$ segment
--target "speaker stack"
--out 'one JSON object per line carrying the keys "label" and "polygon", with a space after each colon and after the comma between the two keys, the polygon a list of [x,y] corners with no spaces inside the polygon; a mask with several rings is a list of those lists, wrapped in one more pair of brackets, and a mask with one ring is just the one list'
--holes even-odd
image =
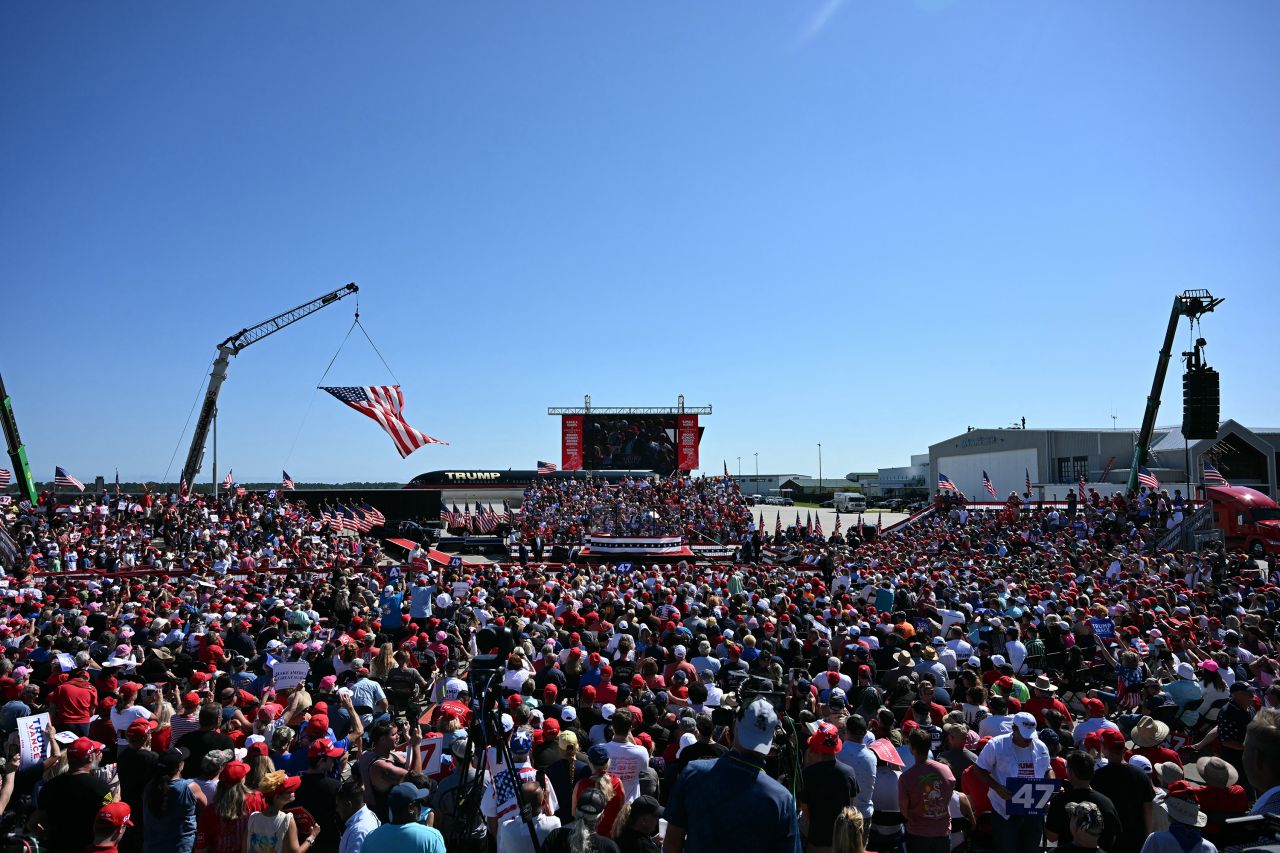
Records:
{"label": "speaker stack", "polygon": [[1186,372],[1183,377],[1184,407],[1182,430],[1184,437],[1191,440],[1206,439],[1216,439],[1218,435],[1220,416],[1220,380],[1218,372],[1211,368],[1204,367]]}

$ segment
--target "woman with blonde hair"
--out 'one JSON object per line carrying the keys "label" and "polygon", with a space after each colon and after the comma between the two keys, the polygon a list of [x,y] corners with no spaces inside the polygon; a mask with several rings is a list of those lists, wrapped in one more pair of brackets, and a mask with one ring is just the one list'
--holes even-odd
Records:
{"label": "woman with blonde hair", "polygon": [[246,779],[250,771],[249,765],[240,761],[231,761],[224,766],[218,777],[218,784],[211,802],[202,810],[198,821],[195,851],[199,853],[240,853],[249,816],[265,809],[264,796],[246,786]]}
{"label": "woman with blonde hair", "polygon": [[855,807],[845,807],[837,816],[833,829],[833,843],[830,849],[833,853],[865,853],[865,826],[862,814]]}
{"label": "woman with blonde hair", "polygon": [[556,815],[564,823],[572,822],[573,816],[573,793],[579,781],[590,774],[590,767],[581,754],[577,732],[566,730],[560,733],[556,741],[562,757],[546,767],[546,777],[556,796],[558,804]]}
{"label": "woman with blonde hair", "polygon": [[577,803],[585,791],[593,788],[598,791],[605,804],[596,831],[602,836],[611,837],[613,828],[620,815],[623,806],[626,801],[625,792],[620,778],[610,771],[611,757],[604,744],[595,744],[587,752],[587,759],[590,766],[590,775],[577,782],[573,789],[573,814],[578,814]]}
{"label": "woman with blonde hair", "polygon": [[292,814],[285,810],[293,802],[301,780],[295,776],[288,776],[282,771],[273,771],[262,781],[261,790],[266,803],[262,811],[249,815],[246,823],[243,853],[300,853],[311,848],[321,828],[317,823],[306,838],[299,840],[297,825]]}
{"label": "woman with blonde hair", "polygon": [[369,666],[371,678],[380,682],[384,681],[395,666],[394,656],[395,652],[394,646],[390,641],[381,645],[378,655],[372,661]]}

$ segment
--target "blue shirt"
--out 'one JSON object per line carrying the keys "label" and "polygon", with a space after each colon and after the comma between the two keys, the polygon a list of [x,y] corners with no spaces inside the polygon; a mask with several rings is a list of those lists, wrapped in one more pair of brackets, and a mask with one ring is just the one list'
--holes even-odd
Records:
{"label": "blue shirt", "polygon": [[382,595],[380,604],[381,618],[381,623],[384,629],[400,627],[403,617],[401,609],[403,597],[398,593]]}
{"label": "blue shirt", "polygon": [[685,850],[689,853],[717,853],[728,850],[736,852],[802,853],[795,801],[789,791],[763,771],[764,757],[735,750],[722,757],[691,762],[679,777],[665,811],[667,823],[686,829]]}
{"label": "blue shirt", "polygon": [[416,823],[409,824],[385,824],[370,832],[365,838],[361,853],[446,853],[443,836],[437,829]]}

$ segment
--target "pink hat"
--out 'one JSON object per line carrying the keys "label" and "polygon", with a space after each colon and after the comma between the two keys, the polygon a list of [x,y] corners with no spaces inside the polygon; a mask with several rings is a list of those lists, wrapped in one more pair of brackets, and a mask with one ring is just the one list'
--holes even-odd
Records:
{"label": "pink hat", "polygon": [[1201,661],[1198,665],[1200,668],[1210,672],[1218,672],[1220,668],[1217,662],[1209,659]]}
{"label": "pink hat", "polygon": [[873,741],[869,746],[869,748],[877,758],[889,764],[900,768],[905,766],[902,758],[897,751],[892,742],[885,738],[880,738]]}
{"label": "pink hat", "polygon": [[336,685],[337,679],[335,675],[327,675],[320,679],[319,685],[319,689],[323,691],[332,690]]}

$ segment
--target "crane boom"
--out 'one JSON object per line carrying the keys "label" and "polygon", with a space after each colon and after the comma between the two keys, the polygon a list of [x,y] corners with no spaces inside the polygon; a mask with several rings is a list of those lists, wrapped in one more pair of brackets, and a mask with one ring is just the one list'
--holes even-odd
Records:
{"label": "crane boom", "polygon": [[25,497],[34,505],[38,499],[26,453],[26,449],[22,442],[12,408],[12,404],[4,385],[2,377],[0,377],[0,424],[3,428],[10,460],[14,468],[12,474]]}
{"label": "crane boom", "polygon": [[210,425],[216,413],[218,397],[229,366],[229,359],[251,345],[329,305],[358,292],[359,288],[354,282],[344,286],[253,326],[239,331],[218,344],[218,354],[214,361],[187,458],[182,471],[182,481],[191,488],[201,467]]}
{"label": "crane boom", "polygon": [[1165,379],[1179,320],[1182,316],[1194,320],[1211,311],[1224,300],[1213,296],[1205,289],[1194,289],[1175,296],[1162,348],[1160,352],[1152,388],[1147,400],[1143,421],[1135,447],[1127,487],[1128,493],[1136,493],[1138,486],[1138,469],[1146,464]]}

